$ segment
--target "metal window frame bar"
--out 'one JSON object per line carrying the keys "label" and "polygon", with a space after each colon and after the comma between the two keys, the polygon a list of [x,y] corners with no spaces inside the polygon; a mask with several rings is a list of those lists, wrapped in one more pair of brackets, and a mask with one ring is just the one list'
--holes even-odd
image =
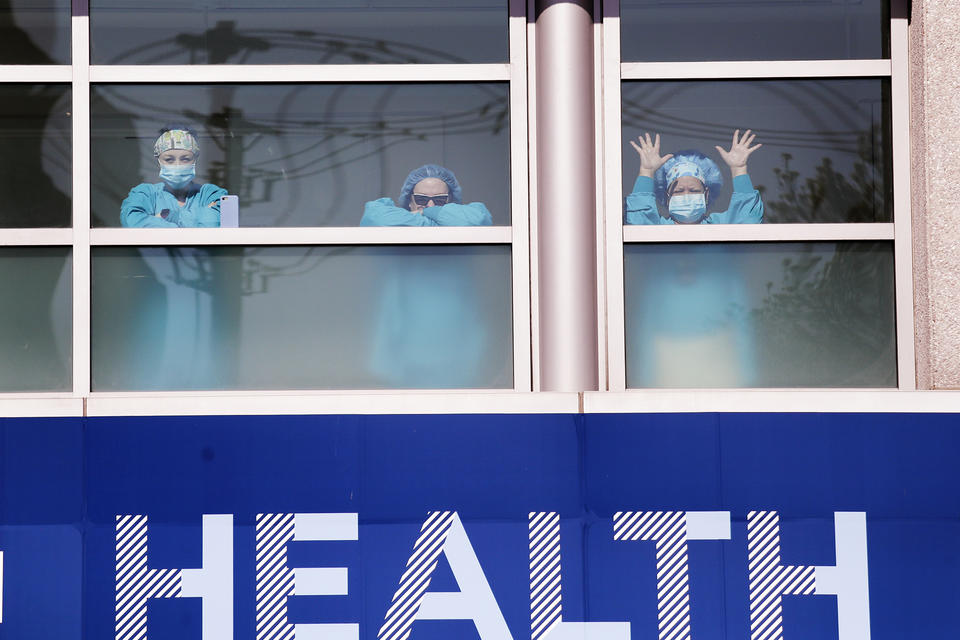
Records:
{"label": "metal window frame bar", "polygon": [[[604,127],[603,146],[597,150],[606,165],[604,200],[607,219],[606,244],[607,345],[608,389],[615,392],[626,391],[625,309],[624,290],[624,243],[700,242],[892,240],[894,246],[898,390],[914,390],[916,385],[910,190],[909,75],[907,18],[891,17],[891,59],[872,60],[734,61],[623,63],[620,58],[620,25],[618,0],[605,0],[603,85],[604,89]],[[641,227],[622,224],[622,154],[621,83],[626,80],[793,79],[811,77],[826,78],[861,77],[886,77],[891,79],[891,102],[894,209],[894,223],[776,224],[756,226],[725,225],[678,227]],[[703,392],[692,390],[670,390],[688,397]],[[735,391],[718,390],[710,393],[735,395]],[[654,392],[630,390],[629,394]]]}
{"label": "metal window frame bar", "polygon": [[207,245],[305,245],[460,244],[511,244],[514,234],[511,227],[388,227],[268,228],[248,227],[234,228],[156,229],[100,228],[89,230],[90,244],[94,246],[184,246]]}
{"label": "metal window frame bar", "polygon": [[[514,72],[512,64],[419,64],[355,65],[212,65],[173,66],[161,65],[90,65],[90,78],[92,83],[150,83],[201,83],[205,84],[228,83],[382,83],[510,81]],[[149,81],[144,79],[144,71],[149,71]]]}
{"label": "metal window frame bar", "polygon": [[72,224],[73,236],[72,251],[73,287],[72,294],[73,316],[72,330],[73,378],[72,383],[74,396],[85,397],[91,392],[91,327],[90,192],[90,149],[91,119],[90,115],[89,17],[85,15],[75,16],[71,18],[72,48]]}

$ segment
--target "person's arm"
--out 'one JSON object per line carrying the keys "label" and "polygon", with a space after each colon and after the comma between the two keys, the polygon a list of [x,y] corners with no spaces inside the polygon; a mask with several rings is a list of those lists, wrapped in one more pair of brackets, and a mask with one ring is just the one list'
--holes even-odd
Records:
{"label": "person's arm", "polygon": [[178,226],[184,227],[199,228],[220,228],[220,198],[228,194],[226,190],[211,183],[202,184],[199,192],[196,196],[196,206],[182,209]]}
{"label": "person's arm", "polygon": [[748,173],[733,177],[733,193],[731,197],[729,208],[725,212],[712,214],[705,220],[710,224],[759,224],[763,222],[764,209],[760,193],[754,187]]}
{"label": "person's arm", "polygon": [[429,207],[423,210],[423,216],[434,221],[437,225],[444,226],[492,226],[492,216],[484,204],[479,202],[465,204],[450,203],[437,207]]}
{"label": "person's arm", "polygon": [[661,216],[658,209],[654,193],[654,182],[652,177],[641,175],[636,178],[633,190],[626,200],[626,213],[625,220],[626,224],[637,225],[673,224],[673,220]]}
{"label": "person's arm", "polygon": [[155,215],[155,193],[152,185],[144,183],[133,188],[122,203],[120,217],[122,227],[156,228],[177,228],[176,224]]}
{"label": "person's arm", "polygon": [[437,222],[430,218],[420,214],[416,214],[396,206],[390,198],[381,198],[377,200],[367,202],[364,207],[364,212],[359,226],[438,226]]}
{"label": "person's arm", "polygon": [[661,216],[658,209],[654,193],[654,176],[657,170],[667,161],[672,158],[673,154],[660,155],[660,137],[657,133],[652,139],[648,132],[643,136],[639,136],[637,142],[630,140],[631,145],[639,156],[641,163],[637,178],[632,192],[626,199],[625,223],[633,225],[638,224],[648,225],[653,224],[674,224],[673,220]]}

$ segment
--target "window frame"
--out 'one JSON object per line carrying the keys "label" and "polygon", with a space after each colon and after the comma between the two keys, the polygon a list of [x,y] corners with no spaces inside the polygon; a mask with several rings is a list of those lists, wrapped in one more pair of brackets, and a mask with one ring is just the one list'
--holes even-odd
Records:
{"label": "window frame", "polygon": [[[133,410],[132,397],[154,397],[154,413],[168,413],[167,402],[198,395],[179,391],[114,393],[94,391],[91,386],[91,253],[95,247],[119,246],[306,245],[347,245],[351,246],[493,244],[510,246],[513,355],[513,386],[507,389],[432,391],[428,389],[272,391],[246,389],[227,392],[199,392],[204,396],[237,396],[252,397],[369,394],[397,396],[433,393],[443,399],[467,392],[499,393],[531,390],[531,347],[528,201],[527,36],[526,1],[507,0],[509,57],[504,63],[460,64],[261,65],[90,65],[90,17],[83,4],[75,1],[71,24],[72,65],[0,65],[0,83],[70,83],[72,91],[72,227],[63,229],[5,228],[0,235],[0,246],[62,246],[72,248],[72,324],[73,332],[72,393],[40,392],[0,392],[0,402],[17,399],[32,403],[67,397],[84,400],[84,412],[88,398],[108,414],[113,406],[124,414]],[[507,82],[510,105],[510,184],[511,222],[509,226],[428,228],[288,227],[221,229],[147,229],[91,228],[91,94],[91,84],[144,83],[144,71],[148,71],[149,84],[294,83],[402,83]],[[66,404],[50,411],[70,411]]]}
{"label": "window frame", "polygon": [[[601,389],[620,392],[642,390],[626,386],[626,343],[624,271],[624,244],[713,242],[887,240],[893,243],[897,370],[898,390],[916,390],[916,375],[914,327],[909,117],[909,54],[906,10],[890,11],[890,59],[842,60],[642,62],[622,62],[619,0],[603,0],[603,59],[602,63],[603,135],[598,141],[598,164],[606,168],[602,185],[605,234],[604,263],[598,266],[598,299],[605,299],[606,345],[605,367],[601,366]],[[864,78],[868,77],[889,78],[891,90],[891,139],[893,206],[893,223],[866,223],[655,226],[623,225],[623,150],[621,86],[624,81],[831,78]]]}

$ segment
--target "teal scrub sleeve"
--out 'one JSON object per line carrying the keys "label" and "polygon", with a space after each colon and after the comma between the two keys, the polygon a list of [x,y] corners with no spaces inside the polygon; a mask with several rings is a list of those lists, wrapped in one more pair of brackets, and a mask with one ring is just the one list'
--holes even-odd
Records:
{"label": "teal scrub sleeve", "polygon": [[733,177],[733,190],[729,208],[724,212],[712,214],[707,217],[705,222],[711,224],[758,224],[763,222],[764,208],[760,194],[754,187],[748,174]]}
{"label": "teal scrub sleeve", "polygon": [[449,203],[442,206],[425,208],[422,215],[434,221],[441,226],[492,226],[492,216],[484,204],[479,202],[465,204]]}
{"label": "teal scrub sleeve", "polygon": [[152,185],[144,183],[132,188],[122,203],[120,217],[122,227],[155,228],[175,228],[179,225],[154,215],[156,204],[156,195]]}
{"label": "teal scrub sleeve", "polygon": [[654,193],[654,182],[652,178],[645,176],[637,176],[632,192],[627,196],[625,222],[630,225],[643,225],[670,224],[674,222],[661,216],[658,209]]}
{"label": "teal scrub sleeve", "polygon": [[193,201],[180,210],[179,227],[202,228],[220,228],[220,198],[228,194],[226,190],[214,184],[206,183],[201,186],[199,193],[195,196]]}
{"label": "teal scrub sleeve", "polygon": [[381,198],[377,200],[367,202],[364,207],[364,212],[360,222],[360,226],[439,226],[437,222],[430,218],[396,206],[390,198]]}

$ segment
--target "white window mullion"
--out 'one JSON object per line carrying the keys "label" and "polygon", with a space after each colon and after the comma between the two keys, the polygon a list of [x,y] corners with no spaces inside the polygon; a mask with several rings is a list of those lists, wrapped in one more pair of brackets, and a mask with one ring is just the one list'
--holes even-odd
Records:
{"label": "white window mullion", "polygon": [[43,83],[70,83],[73,79],[73,72],[71,66],[65,65],[0,65],[0,82],[7,83],[28,83],[32,84]]}
{"label": "white window mullion", "polygon": [[891,20],[891,56],[894,71],[891,81],[891,97],[894,223],[896,237],[894,247],[898,386],[902,390],[913,390],[917,388],[914,310],[911,197],[910,97],[909,75],[908,22],[904,17]]}
{"label": "white window mullion", "polygon": [[528,131],[526,13],[526,0],[510,0],[509,7],[510,80],[510,156],[511,210],[511,251],[512,297],[514,381],[514,389],[518,391],[530,391],[532,383],[531,360],[530,283],[530,253],[529,248],[530,232],[528,212]]}
{"label": "white window mullion", "polygon": [[95,83],[264,83],[355,82],[434,82],[457,81],[465,82],[506,81],[511,78],[511,65],[502,63],[485,64],[424,64],[348,65],[193,65],[177,66],[155,65],[143,66],[121,65],[95,65],[90,68],[90,80]]}
{"label": "white window mullion", "polygon": [[70,246],[73,241],[73,230],[66,228],[5,228],[0,236],[0,246]]}
{"label": "white window mullion", "polygon": [[623,227],[623,241],[630,243],[695,242],[738,242],[783,241],[790,242],[870,240],[893,240],[895,232],[894,223],[795,223],[797,224],[719,225],[627,225]]}
{"label": "white window mullion", "polygon": [[89,242],[95,246],[125,246],[262,245],[333,245],[434,244],[509,244],[512,238],[511,227],[500,226],[496,227],[392,227],[264,228],[251,227],[229,228],[140,229],[128,228],[97,228],[89,231]]}
{"label": "white window mullion", "polygon": [[784,61],[708,61],[686,62],[634,62],[622,64],[622,79],[627,80],[675,80],[795,78],[862,77],[885,77],[891,75],[891,60],[788,60]]}
{"label": "white window mullion", "polygon": [[620,23],[618,2],[607,0],[609,7],[605,8],[603,24],[603,70],[604,122],[603,155],[605,168],[604,205],[607,220],[606,229],[606,267],[607,337],[606,352],[608,390],[613,391],[624,391],[626,387],[624,272],[623,246],[625,229],[622,223],[622,139],[620,37]]}
{"label": "white window mullion", "polygon": [[72,20],[72,212],[73,238],[72,262],[73,274],[73,333],[72,337],[73,353],[73,395],[86,397],[90,391],[90,328],[91,324],[90,281],[90,133],[89,20],[88,16],[74,16]]}

